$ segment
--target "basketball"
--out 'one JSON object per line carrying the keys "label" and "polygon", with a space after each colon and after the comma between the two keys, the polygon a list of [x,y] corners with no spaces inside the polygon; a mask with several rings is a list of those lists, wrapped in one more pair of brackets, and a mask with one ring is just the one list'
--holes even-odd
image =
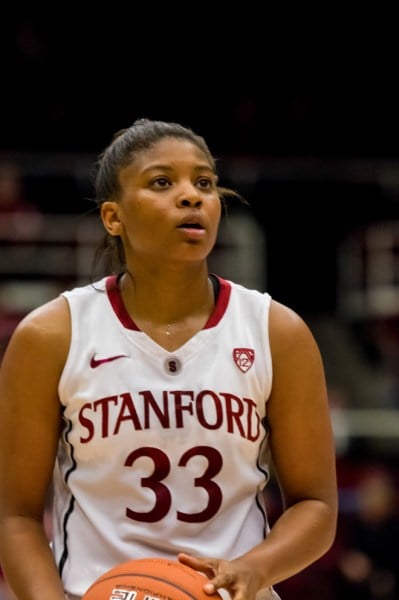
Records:
{"label": "basketball", "polygon": [[207,594],[202,590],[206,577],[201,573],[189,567],[178,562],[162,558],[145,558],[126,561],[109,570],[102,575],[91,585],[83,596],[82,600],[143,600],[192,600],[219,600],[222,596],[217,592],[212,595]]}

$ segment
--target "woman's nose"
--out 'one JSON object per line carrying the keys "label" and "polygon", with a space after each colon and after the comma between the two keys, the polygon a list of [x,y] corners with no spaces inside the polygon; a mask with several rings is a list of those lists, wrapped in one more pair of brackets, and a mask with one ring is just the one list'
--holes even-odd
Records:
{"label": "woman's nose", "polygon": [[187,207],[198,207],[202,204],[202,200],[198,190],[195,186],[190,183],[185,185],[181,188],[179,193],[177,199],[178,206]]}
{"label": "woman's nose", "polygon": [[190,197],[186,195],[182,198],[179,199],[179,205],[185,207],[193,207],[198,208],[202,203],[201,199],[192,197]]}

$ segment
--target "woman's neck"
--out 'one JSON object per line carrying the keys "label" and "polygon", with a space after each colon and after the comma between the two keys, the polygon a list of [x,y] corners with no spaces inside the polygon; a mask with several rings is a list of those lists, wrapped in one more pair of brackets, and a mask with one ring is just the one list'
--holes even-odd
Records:
{"label": "woman's neck", "polygon": [[138,327],[166,349],[172,351],[178,348],[204,327],[212,312],[215,304],[213,285],[206,270],[193,276],[177,277],[170,273],[154,276],[148,275],[144,278],[128,272],[123,275],[120,281],[120,288],[125,307]]}

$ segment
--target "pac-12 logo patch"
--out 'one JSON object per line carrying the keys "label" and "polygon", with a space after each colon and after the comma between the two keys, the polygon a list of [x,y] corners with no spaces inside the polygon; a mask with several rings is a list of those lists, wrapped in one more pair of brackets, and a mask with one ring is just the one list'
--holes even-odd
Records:
{"label": "pac-12 logo patch", "polygon": [[247,348],[235,348],[233,351],[233,357],[236,364],[241,371],[245,373],[250,369],[254,362],[255,352],[253,349]]}

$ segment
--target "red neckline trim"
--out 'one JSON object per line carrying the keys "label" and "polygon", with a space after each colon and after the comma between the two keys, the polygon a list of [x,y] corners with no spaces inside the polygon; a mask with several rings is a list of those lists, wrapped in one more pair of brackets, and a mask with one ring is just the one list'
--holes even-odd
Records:
{"label": "red neckline trim", "polygon": [[[140,331],[140,329],[128,313],[124,304],[118,283],[120,275],[112,275],[106,278],[106,291],[110,302],[115,313],[122,325],[126,328],[131,330]],[[203,329],[208,329],[214,327],[219,323],[225,312],[228,304],[231,293],[231,283],[228,281],[216,275],[219,283],[219,292],[216,304],[213,311]]]}

